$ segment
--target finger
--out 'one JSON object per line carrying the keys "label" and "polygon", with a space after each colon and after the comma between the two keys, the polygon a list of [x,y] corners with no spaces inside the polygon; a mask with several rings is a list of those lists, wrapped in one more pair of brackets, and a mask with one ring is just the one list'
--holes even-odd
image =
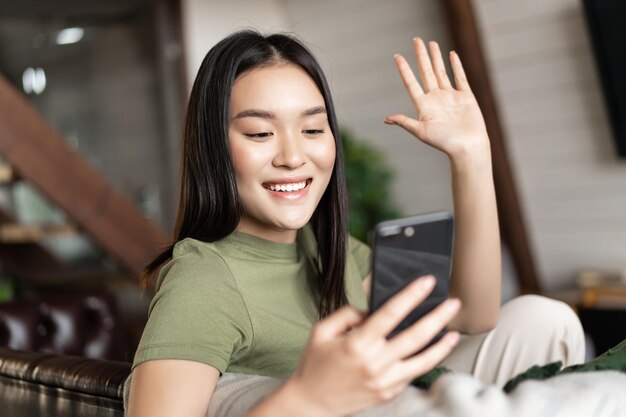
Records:
{"label": "finger", "polygon": [[396,125],[401,127],[411,134],[421,139],[423,136],[422,123],[415,119],[406,116],[406,115],[401,114],[392,115],[388,116],[384,119],[384,123]]}
{"label": "finger", "polygon": [[417,305],[423,301],[432,290],[435,284],[435,279],[431,274],[413,281],[403,289],[388,300],[377,310],[369,316],[362,326],[355,330],[354,336],[362,339],[366,342],[373,342],[374,340],[386,337]]}
{"label": "finger", "polygon": [[444,337],[432,346],[423,352],[406,360],[398,362],[385,373],[380,378],[378,382],[381,386],[394,386],[398,384],[408,382],[430,371],[449,355],[460,339],[459,332],[452,331],[447,333]]}
{"label": "finger", "polygon": [[438,89],[438,85],[437,80],[434,74],[429,55],[425,45],[421,38],[414,38],[414,47],[416,52],[419,70],[425,88],[423,89],[427,92],[432,91]]}
{"label": "finger", "polygon": [[394,385],[390,386],[384,386],[377,381],[373,384],[370,384],[371,387],[377,389],[382,394],[382,398],[384,398],[384,402],[388,402],[393,400],[397,397],[406,389],[408,385],[411,381],[403,381]]}
{"label": "finger", "polygon": [[456,299],[449,299],[438,306],[422,318],[412,325],[398,334],[388,342],[387,350],[389,354],[385,357],[399,359],[404,358],[418,351],[430,341],[457,315],[461,305],[460,300]]}
{"label": "finger", "polygon": [[444,62],[442,56],[441,51],[437,42],[433,41],[429,42],[430,52],[434,73],[438,83],[439,87],[443,89],[451,89],[452,87],[451,83],[446,71]]}
{"label": "finger", "polygon": [[471,90],[464,70],[461,62],[460,58],[456,52],[450,51],[450,57],[451,65],[454,76],[455,85],[458,90]]}
{"label": "finger", "polygon": [[403,83],[411,98],[413,102],[414,106],[417,106],[417,97],[418,97],[424,94],[423,90],[421,86],[417,80],[410,66],[404,57],[399,54],[395,54],[394,58],[396,65],[402,79]]}
{"label": "finger", "polygon": [[328,340],[336,337],[344,333],[353,327],[363,322],[368,315],[350,306],[344,306],[342,307],[319,322],[314,326],[313,337],[319,340]]}

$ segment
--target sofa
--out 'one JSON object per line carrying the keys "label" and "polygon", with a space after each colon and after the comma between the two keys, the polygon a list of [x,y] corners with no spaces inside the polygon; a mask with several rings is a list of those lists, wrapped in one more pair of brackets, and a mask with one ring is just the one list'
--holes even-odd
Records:
{"label": "sofa", "polygon": [[97,359],[41,352],[21,351],[0,347],[0,414],[4,417],[28,417],[32,416],[51,417],[79,417],[120,417],[124,416],[123,403],[123,390],[124,382],[130,373],[131,364],[127,362]]}
{"label": "sofa", "polygon": [[114,297],[104,291],[70,291],[66,290],[0,303],[0,417],[27,417],[34,416],[57,417],[123,416],[123,385],[130,372],[134,342],[129,340],[125,327],[126,321],[119,318]]}

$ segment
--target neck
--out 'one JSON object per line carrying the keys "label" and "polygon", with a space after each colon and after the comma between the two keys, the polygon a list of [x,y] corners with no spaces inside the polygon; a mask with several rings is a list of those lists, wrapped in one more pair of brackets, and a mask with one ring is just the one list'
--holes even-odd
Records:
{"label": "neck", "polygon": [[246,219],[242,218],[236,228],[236,231],[246,233],[260,238],[279,243],[292,243],[296,241],[297,234],[297,230],[292,230],[268,228],[267,225],[260,225]]}

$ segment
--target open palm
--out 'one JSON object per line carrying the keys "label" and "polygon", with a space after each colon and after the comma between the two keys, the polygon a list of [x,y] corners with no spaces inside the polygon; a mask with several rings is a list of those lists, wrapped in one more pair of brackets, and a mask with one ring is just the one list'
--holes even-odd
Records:
{"label": "open palm", "polygon": [[422,141],[452,156],[470,149],[488,149],[489,144],[484,121],[476,100],[468,84],[460,59],[456,53],[451,52],[450,57],[455,86],[452,85],[446,72],[440,49],[436,42],[430,42],[430,57],[422,38],[415,38],[414,43],[420,75],[424,85],[420,85],[405,58],[398,54],[395,55],[396,65],[416,110],[416,117],[412,118],[402,114],[395,114],[385,118],[386,123],[399,125]]}

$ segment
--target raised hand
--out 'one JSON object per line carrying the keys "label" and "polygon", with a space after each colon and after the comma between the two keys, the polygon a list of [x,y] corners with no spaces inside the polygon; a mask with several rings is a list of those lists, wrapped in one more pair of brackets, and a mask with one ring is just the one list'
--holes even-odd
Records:
{"label": "raised hand", "polygon": [[291,398],[297,398],[302,410],[301,416],[309,415],[334,417],[346,415],[390,400],[401,392],[412,379],[429,371],[448,355],[459,339],[458,332],[450,332],[434,345],[414,356],[410,356],[427,344],[458,313],[460,306],[459,300],[448,300],[406,329],[390,339],[385,338],[431,291],[435,282],[434,277],[430,276],[414,281],[368,317],[350,306],[343,307],[315,325],[308,344],[304,352],[298,369],[286,384]]}
{"label": "raised hand", "polygon": [[489,142],[484,121],[480,109],[467,81],[459,56],[454,52],[449,53],[455,87],[451,82],[446,71],[440,49],[436,42],[429,42],[430,57],[422,38],[415,38],[413,42],[417,57],[418,66],[423,86],[417,80],[414,73],[404,57],[398,54],[395,55],[395,63],[416,110],[416,117],[412,118],[402,114],[394,114],[385,118],[386,123],[400,126],[427,144],[444,152],[452,158],[472,152],[489,152]]}

